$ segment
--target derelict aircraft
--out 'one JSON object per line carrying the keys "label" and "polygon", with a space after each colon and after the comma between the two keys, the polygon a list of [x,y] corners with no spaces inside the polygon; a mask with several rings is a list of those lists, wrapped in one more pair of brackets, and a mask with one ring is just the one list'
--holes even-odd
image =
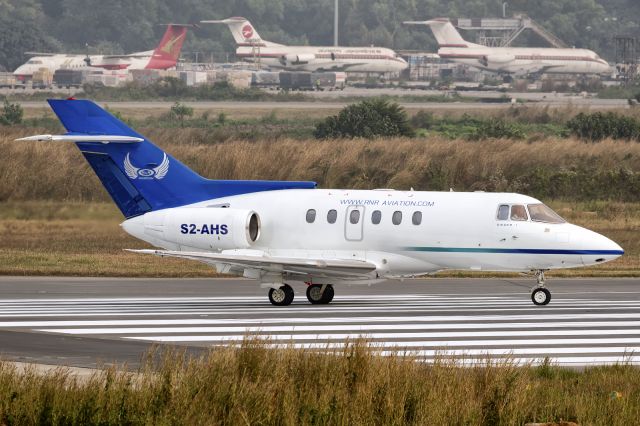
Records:
{"label": "derelict aircraft", "polygon": [[117,70],[126,69],[130,70],[145,69],[167,69],[175,66],[179,57],[182,46],[186,37],[187,29],[194,26],[186,24],[168,24],[165,32],[157,47],[153,50],[119,55],[83,55],[27,52],[33,56],[25,63],[17,68],[13,73],[21,81],[32,79],[33,73],[44,67],[52,72],[62,68],[69,69],[85,69],[89,67],[100,68],[108,70]]}
{"label": "derelict aircraft", "polygon": [[238,46],[236,56],[250,62],[260,61],[264,65],[274,68],[303,71],[335,71],[380,73],[399,72],[407,68],[409,64],[398,54],[389,48],[371,47],[350,47],[328,46],[324,47],[312,46],[287,46],[263,40],[249,21],[242,17],[234,17],[222,20],[204,20],[199,23],[227,24]]}
{"label": "derelict aircraft", "polygon": [[532,289],[531,298],[536,305],[546,305],[552,296],[545,286],[544,271],[598,264],[616,259],[624,253],[619,245],[602,235],[567,222],[540,201],[525,195],[508,193],[319,189],[314,182],[284,181],[209,180],[200,176],[90,100],[48,100],[67,132],[63,135],[40,135],[18,139],[24,141],[70,142],[75,143],[125,217],[122,227],[129,234],[161,249],[130,250],[139,253],[196,260],[215,267],[218,272],[238,275],[257,280],[268,292],[269,301],[275,305],[290,305],[295,295],[291,285],[307,284],[306,296],[312,304],[327,304],[334,298],[334,286],[376,284],[391,278],[411,277],[448,270],[535,272],[538,285]]}
{"label": "derelict aircraft", "polygon": [[471,43],[463,39],[449,19],[445,18],[437,18],[432,20],[422,21],[407,21],[403,24],[414,25],[426,25],[430,27],[439,45],[438,55],[442,58],[465,64],[473,67],[506,75],[532,75],[545,73],[564,74],[604,74],[612,72],[610,65],[593,51],[585,49],[561,48],[500,47],[492,47]]}

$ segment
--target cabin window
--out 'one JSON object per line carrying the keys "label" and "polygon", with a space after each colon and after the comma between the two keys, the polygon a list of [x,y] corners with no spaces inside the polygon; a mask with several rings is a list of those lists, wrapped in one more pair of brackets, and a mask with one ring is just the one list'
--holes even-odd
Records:
{"label": "cabin window", "polygon": [[372,212],[372,214],[371,218],[372,224],[376,224],[374,225],[380,224],[381,220],[381,211],[377,210],[376,210]]}
{"label": "cabin window", "polygon": [[314,209],[309,209],[306,214],[306,219],[307,223],[312,223],[315,221],[316,215],[316,210]]}
{"label": "cabin window", "polygon": [[327,214],[327,222],[331,224],[335,223],[337,219],[337,211],[334,209],[330,210],[329,210]]}
{"label": "cabin window", "polygon": [[415,211],[412,216],[412,221],[413,225],[420,225],[422,221],[422,212],[418,211]]}
{"label": "cabin window", "polygon": [[511,220],[516,221],[526,221],[528,220],[528,216],[525,208],[524,205],[512,205],[511,208]]}
{"label": "cabin window", "polygon": [[549,207],[543,204],[531,204],[527,205],[530,216],[532,221],[542,222],[547,223],[565,223],[565,220],[561,217]]}
{"label": "cabin window", "polygon": [[350,212],[350,216],[349,219],[351,224],[356,224],[359,222],[360,218],[360,211],[358,210],[353,210]]}
{"label": "cabin window", "polygon": [[402,221],[402,212],[400,211],[395,211],[392,216],[392,223],[395,225],[399,225]]}
{"label": "cabin window", "polygon": [[497,219],[500,220],[508,220],[509,218],[509,205],[500,205],[498,209]]}

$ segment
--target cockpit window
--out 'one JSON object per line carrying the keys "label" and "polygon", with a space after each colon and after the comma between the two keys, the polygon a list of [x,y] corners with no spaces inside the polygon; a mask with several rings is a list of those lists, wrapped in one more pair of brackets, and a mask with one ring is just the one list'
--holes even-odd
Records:
{"label": "cockpit window", "polygon": [[497,219],[500,220],[508,220],[509,218],[509,205],[500,205],[498,209]]}
{"label": "cockpit window", "polygon": [[511,208],[511,217],[510,215],[511,220],[516,221],[526,221],[528,220],[528,216],[524,205],[512,205]]}
{"label": "cockpit window", "polygon": [[40,60],[33,59],[26,62],[29,64],[42,64],[44,63]]}
{"label": "cockpit window", "polygon": [[533,221],[549,223],[565,223],[565,220],[556,213],[550,208],[543,204],[530,204],[527,205],[532,222]]}

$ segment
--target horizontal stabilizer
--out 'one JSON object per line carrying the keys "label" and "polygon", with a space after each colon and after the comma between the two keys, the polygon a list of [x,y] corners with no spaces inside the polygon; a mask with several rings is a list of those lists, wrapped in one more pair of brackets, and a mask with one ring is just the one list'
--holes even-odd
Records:
{"label": "horizontal stabilizer", "polygon": [[91,142],[114,143],[135,143],[144,142],[143,138],[128,136],[106,135],[55,135],[45,134],[43,135],[38,135],[20,138],[16,139],[16,141],[29,141],[48,142],[52,141],[57,142]]}

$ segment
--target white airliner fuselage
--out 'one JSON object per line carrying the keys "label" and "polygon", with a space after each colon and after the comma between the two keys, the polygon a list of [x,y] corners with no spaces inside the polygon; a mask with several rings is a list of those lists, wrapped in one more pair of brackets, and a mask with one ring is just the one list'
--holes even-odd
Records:
{"label": "white airliner fuselage", "polygon": [[391,49],[378,47],[349,47],[287,46],[263,40],[249,21],[241,16],[220,20],[200,21],[204,23],[219,23],[228,25],[238,47],[236,53],[238,57],[246,61],[258,63],[272,68],[299,71],[335,71],[373,73],[394,73],[402,71],[408,67],[407,62]]}
{"label": "white airliner fuselage", "polygon": [[391,49],[372,47],[367,48],[339,47],[287,46],[267,46],[263,47],[243,46],[237,48],[236,56],[248,62],[258,62],[262,65],[277,69],[304,71],[335,71],[380,73],[399,72],[407,68],[407,62]]}
{"label": "white airliner fuselage", "polygon": [[438,54],[441,58],[468,65],[477,68],[501,74],[519,76],[545,73],[550,74],[574,74],[597,75],[605,74],[611,71],[609,64],[594,52],[586,49],[510,47],[489,47],[468,42],[461,37],[459,33],[448,19],[440,18],[427,21],[409,21],[404,24],[421,25],[426,25],[431,28],[439,44]]}
{"label": "white airliner fuselage", "polygon": [[48,56],[35,56],[31,58],[25,63],[17,68],[13,73],[14,75],[22,80],[27,80],[31,79],[34,73],[44,68],[48,69],[52,73],[59,69],[80,69],[89,70],[99,68],[111,70],[122,69],[134,70],[139,69],[145,69],[149,63],[154,50],[146,52],[140,52],[136,53],[137,57],[132,57],[125,60],[119,59],[110,59],[104,58],[104,55],[82,55],[56,54]]}

